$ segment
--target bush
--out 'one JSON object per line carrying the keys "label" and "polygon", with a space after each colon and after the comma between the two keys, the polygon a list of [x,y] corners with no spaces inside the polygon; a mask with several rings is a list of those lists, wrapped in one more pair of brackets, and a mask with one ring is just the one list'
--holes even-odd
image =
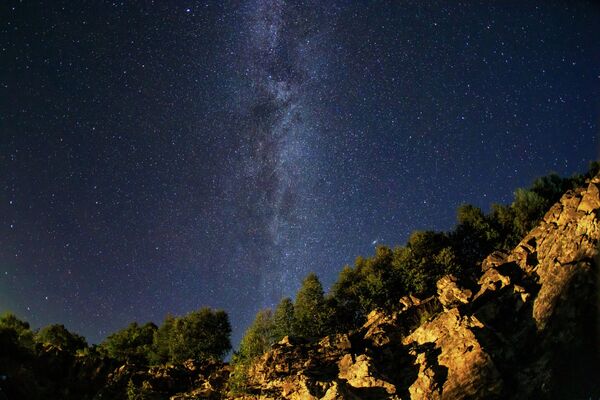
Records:
{"label": "bush", "polygon": [[30,328],[30,326],[28,322],[21,320],[14,314],[10,312],[6,312],[0,316],[0,329],[1,333],[0,335],[2,342],[8,345],[16,346],[23,350],[33,350],[34,339],[34,335]]}
{"label": "bush", "polygon": [[227,314],[222,310],[214,311],[208,308],[202,308],[183,317],[167,317],[163,325],[154,332],[153,351],[150,358],[153,363],[172,362],[180,362],[190,359],[202,360],[211,359],[222,359],[231,349],[230,337],[231,333],[231,328]]}
{"label": "bush", "polygon": [[141,326],[134,322],[127,327],[108,336],[100,346],[100,351],[112,358],[124,362],[143,364],[148,365],[151,355],[154,336],[157,329],[156,325],[152,323],[147,323]]}
{"label": "bush", "polygon": [[78,350],[82,350],[87,347],[87,343],[84,337],[69,331],[62,325],[54,324],[42,328],[35,336],[35,342],[42,344],[49,344],[59,348],[72,354],[75,354]]}

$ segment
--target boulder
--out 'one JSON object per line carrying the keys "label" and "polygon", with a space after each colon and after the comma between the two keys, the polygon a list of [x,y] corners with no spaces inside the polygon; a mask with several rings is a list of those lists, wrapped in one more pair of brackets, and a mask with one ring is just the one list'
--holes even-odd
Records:
{"label": "boulder", "polygon": [[439,302],[441,303],[445,310],[455,307],[459,305],[468,303],[472,296],[472,291],[468,289],[464,289],[459,287],[457,278],[451,275],[447,275],[438,280],[436,284]]}

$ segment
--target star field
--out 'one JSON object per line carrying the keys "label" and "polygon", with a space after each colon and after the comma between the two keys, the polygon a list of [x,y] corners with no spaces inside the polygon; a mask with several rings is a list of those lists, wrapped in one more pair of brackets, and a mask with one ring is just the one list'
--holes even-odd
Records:
{"label": "star field", "polygon": [[250,0],[231,2],[172,1],[168,2],[2,2],[0,15],[0,311],[11,310],[37,327],[58,322],[96,342],[134,320],[161,322],[167,313],[182,314],[205,305],[224,309],[230,314],[236,343],[258,309],[275,304],[282,296],[293,296],[305,274],[315,270],[327,288],[344,264],[351,263],[357,255],[371,255],[376,244],[401,245],[413,229],[449,229],[454,225],[456,206],[468,202],[487,209],[492,202],[510,203],[513,190],[552,170],[564,176],[585,170],[588,161],[597,158],[600,87],[600,7],[592,1],[474,2],[375,1],[371,2]]}

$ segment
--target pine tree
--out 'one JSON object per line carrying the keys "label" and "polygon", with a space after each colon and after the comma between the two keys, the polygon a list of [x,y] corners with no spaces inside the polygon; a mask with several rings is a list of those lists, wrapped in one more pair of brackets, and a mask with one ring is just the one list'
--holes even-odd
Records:
{"label": "pine tree", "polygon": [[295,322],[294,333],[299,336],[306,338],[318,338],[327,334],[329,321],[327,309],[324,298],[323,288],[316,274],[312,273],[305,278],[300,289],[297,294],[294,306],[294,318]]}
{"label": "pine tree", "polygon": [[273,313],[269,308],[258,312],[253,323],[246,331],[244,336],[241,341],[238,356],[245,359],[251,359],[261,355],[268,350],[274,342],[273,329]]}
{"label": "pine tree", "polygon": [[280,301],[273,315],[273,338],[276,343],[286,336],[293,336],[294,334],[293,330],[295,325],[294,314],[294,306],[292,300],[286,297]]}

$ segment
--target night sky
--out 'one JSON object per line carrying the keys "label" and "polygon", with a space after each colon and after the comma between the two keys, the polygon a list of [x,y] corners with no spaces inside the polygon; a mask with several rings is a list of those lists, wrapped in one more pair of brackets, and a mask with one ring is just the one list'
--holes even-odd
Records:
{"label": "night sky", "polygon": [[452,229],[457,205],[470,202],[487,210],[492,202],[510,203],[514,190],[551,171],[564,175],[582,172],[597,155],[600,112],[600,4],[581,1],[380,1],[364,2],[255,0],[227,2],[171,1],[3,1],[0,6],[0,311],[11,310],[37,327],[58,322],[96,342],[132,321],[161,323],[167,313],[180,315],[204,306],[226,309],[230,316],[236,344],[257,310],[295,293],[305,275],[314,270],[328,289],[345,263],[352,263],[357,255],[372,255],[376,244],[403,244],[413,229]]}

